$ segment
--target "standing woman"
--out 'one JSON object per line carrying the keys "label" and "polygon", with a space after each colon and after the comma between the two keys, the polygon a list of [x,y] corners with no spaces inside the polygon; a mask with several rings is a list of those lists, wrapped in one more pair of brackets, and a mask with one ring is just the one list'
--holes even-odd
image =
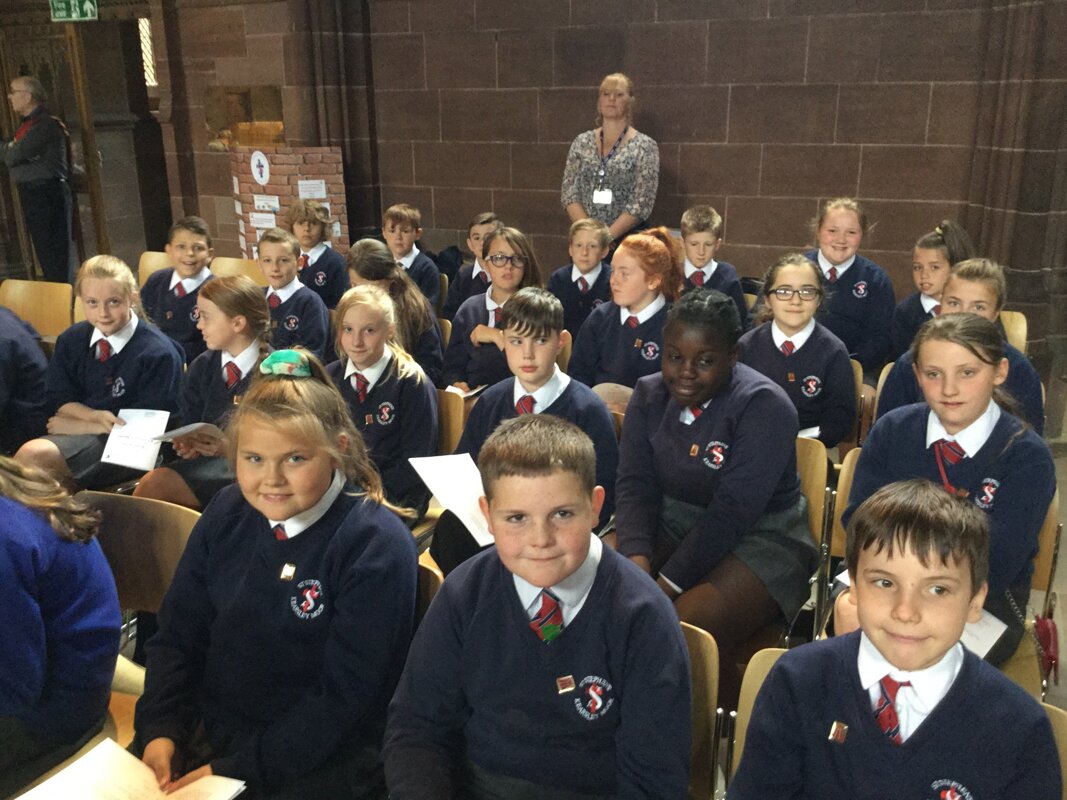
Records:
{"label": "standing woman", "polygon": [[656,199],[659,173],[659,151],[656,141],[632,127],[633,82],[623,73],[614,73],[605,77],[600,85],[597,109],[597,128],[579,134],[574,140],[569,151],[562,182],[561,203],[572,222],[585,218],[597,219],[608,225],[613,241],[618,242],[628,233],[642,228],[650,216]]}

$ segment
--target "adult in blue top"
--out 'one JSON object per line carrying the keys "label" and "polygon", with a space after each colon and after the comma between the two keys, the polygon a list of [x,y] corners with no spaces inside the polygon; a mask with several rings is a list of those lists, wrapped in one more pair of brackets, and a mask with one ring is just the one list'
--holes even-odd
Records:
{"label": "adult in blue top", "polygon": [[0,770],[0,796],[6,796],[38,775],[26,773],[30,760],[38,774],[69,755],[75,744],[99,729],[107,709],[118,650],[121,616],[113,577],[95,536],[99,517],[65,493],[53,478],[0,456],[0,606],[4,611],[0,625]]}
{"label": "adult in blue top", "polygon": [[0,307],[0,453],[14,453],[23,443],[45,434],[47,418],[44,393],[47,362],[41,349],[37,332],[7,308]]}

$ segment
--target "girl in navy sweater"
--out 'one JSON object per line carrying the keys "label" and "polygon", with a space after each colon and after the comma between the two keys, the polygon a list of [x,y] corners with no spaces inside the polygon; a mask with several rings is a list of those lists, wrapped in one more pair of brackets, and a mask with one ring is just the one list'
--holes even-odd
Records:
{"label": "girl in navy sweater", "polygon": [[45,468],[62,482],[89,489],[105,487],[138,476],[137,471],[99,461],[113,425],[122,424],[116,413],[126,408],[176,411],[182,368],[182,357],[177,346],[147,321],[139,305],[136,282],[128,266],[118,258],[100,254],[84,262],[75,281],[75,293],[81,302],[87,320],[76,323],[59,336],[46,375],[47,436],[26,442],[14,456],[20,462]]}
{"label": "girl in navy sweater", "polygon": [[853,430],[857,413],[852,369],[847,350],[839,339],[814,320],[814,316],[822,300],[823,292],[819,271],[815,264],[799,253],[781,257],[767,272],[763,280],[764,313],[772,318],[745,334],[740,340],[741,362],[764,374],[783,388],[797,409],[801,435],[816,438],[829,447],[835,446]]}
{"label": "girl in navy sweater", "polygon": [[865,383],[875,386],[890,348],[892,318],[895,305],[894,289],[889,278],[882,268],[857,252],[868,227],[867,215],[858,202],[850,198],[836,198],[824,202],[817,217],[811,222],[818,248],[804,254],[819,265],[827,290],[828,300],[820,308],[816,319],[844,343],[850,355],[863,365]]}
{"label": "girl in navy sweater", "polygon": [[951,220],[943,220],[934,230],[921,237],[916,243],[913,250],[913,279],[918,291],[899,303],[894,311],[892,323],[892,342],[889,358],[894,360],[907,352],[916,333],[923,323],[942,312],[941,299],[943,289],[948,280],[952,265],[974,256],[974,248],[969,236],[963,227]]}
{"label": "girl in navy sweater", "polygon": [[[856,507],[883,485],[910,478],[924,478],[944,486],[946,490],[971,499],[990,516],[989,590],[984,609],[1008,624],[1008,629],[985,658],[997,665],[1013,653],[1025,629],[1017,609],[1025,608],[1029,595],[1033,560],[1038,548],[1038,535],[1056,486],[1052,455],[1044,441],[1014,414],[1015,404],[1001,389],[1011,372],[1001,336],[994,323],[975,314],[943,315],[923,325],[911,346],[916,373],[926,402],[901,407],[879,418],[864,442],[844,518],[845,523]],[[835,609],[835,631],[840,634],[856,627],[853,606],[838,599]]]}
{"label": "girl in navy sweater", "polygon": [[664,226],[629,236],[622,242],[612,258],[611,286],[612,300],[593,309],[580,330],[568,368],[570,376],[590,386],[605,383],[615,383],[632,388],[640,377],[659,372],[667,304],[677,298],[681,285],[682,247]]}
{"label": "girl in navy sweater", "polygon": [[[198,327],[208,347],[190,366],[183,379],[180,406],[181,425],[203,422],[222,427],[248,388],[256,366],[270,352],[270,315],[261,288],[245,275],[215,279],[201,290]],[[134,491],[134,495],[166,501],[198,510],[206,506],[216,493],[234,480],[233,470],[225,456],[226,441],[205,433],[193,433],[174,439],[173,447],[181,459],[147,473]]]}
{"label": "girl in navy sweater", "polygon": [[396,316],[396,341],[401,348],[411,355],[434,385],[440,384],[444,348],[440,328],[428,300],[403,267],[399,266],[386,246],[377,240],[363,239],[351,247],[346,258],[351,287],[372,283],[387,292],[394,305]]}
{"label": "girl in navy sweater", "polygon": [[376,285],[362,285],[346,291],[337,307],[336,351],[340,359],[327,366],[327,372],[344,399],[374,463],[382,477],[385,496],[395,504],[416,509],[420,517],[428,504],[429,492],[409,462],[408,458],[432,456],[437,454],[437,398],[435,389],[417,363],[396,341],[396,310],[387,293]]}
{"label": "girl in navy sweater", "polygon": [[287,213],[287,221],[290,229],[300,245],[300,254],[297,261],[299,281],[321,298],[328,309],[333,309],[348,286],[348,281],[345,260],[330,244],[330,231],[331,223],[329,209],[322,203],[316,200],[301,199],[293,202]]}
{"label": "girl in navy sweater", "polygon": [[461,305],[454,318],[451,338],[445,352],[443,383],[467,392],[480,386],[492,385],[511,376],[503,350],[503,337],[500,322],[503,306],[518,290],[531,286],[543,288],[542,274],[532,244],[522,232],[514,228],[502,227],[488,233],[483,244],[483,261],[489,268],[491,279],[489,289],[483,294],[472,296]]}
{"label": "girl in navy sweater", "polygon": [[212,773],[245,780],[255,797],[379,797],[385,795],[378,755],[388,701],[403,666],[413,625],[417,568],[414,539],[382,495],[381,482],[342,399],[318,361],[298,350],[273,352],[259,367],[259,373],[228,424],[228,439],[238,481],[215,497],[194,529],[159,614],[159,633],[149,642],[145,691],[136,708],[134,749],[153,770],[162,789],[171,791]]}
{"label": "girl in navy sweater", "polygon": [[652,575],[673,602],[681,619],[711,632],[720,649],[720,700],[727,708],[736,702],[740,679],[736,666],[737,647],[765,624],[781,618],[792,619],[808,596],[808,579],[815,567],[815,546],[807,523],[806,504],[800,492],[795,453],[798,426],[796,410],[782,389],[764,376],[737,361],[740,321],[735,302],[718,291],[697,288],[683,296],[671,309],[664,332],[663,372],[640,379],[628,406],[623,427],[616,495],[618,550]]}

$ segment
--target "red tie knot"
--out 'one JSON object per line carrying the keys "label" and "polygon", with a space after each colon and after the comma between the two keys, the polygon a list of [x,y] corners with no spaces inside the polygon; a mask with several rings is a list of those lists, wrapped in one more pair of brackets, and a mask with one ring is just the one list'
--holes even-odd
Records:
{"label": "red tie knot", "polygon": [[533,413],[535,402],[534,397],[528,394],[523,396],[517,401],[515,406],[517,414],[524,415]]}
{"label": "red tie knot", "polygon": [[935,444],[935,448],[939,449],[942,456],[949,464],[956,465],[967,455],[963,449],[957,442],[945,439],[939,439]]}
{"label": "red tie knot", "polygon": [[705,283],[705,273],[701,270],[696,270],[690,277],[690,281],[694,287],[703,287]]}
{"label": "red tie knot", "polygon": [[790,340],[786,340],[781,344],[780,349],[783,354],[788,357],[792,355],[795,350],[795,346]]}
{"label": "red tie knot", "polygon": [[107,361],[112,356],[112,348],[109,342],[105,339],[100,339],[97,343],[97,360],[102,363]]}
{"label": "red tie knot", "polygon": [[531,628],[543,642],[549,643],[561,633],[563,628],[563,619],[561,607],[557,599],[547,590],[543,590],[541,594],[542,602],[539,610],[529,624]]}
{"label": "red tie knot", "polygon": [[634,329],[638,328],[639,322],[638,317],[634,315],[629,315],[626,320],[625,323],[629,328]]}
{"label": "red tie knot", "polygon": [[694,420],[700,417],[703,412],[703,408],[699,406],[694,406],[689,408],[689,410],[694,419]]}
{"label": "red tie knot", "polygon": [[273,293],[269,296],[268,301],[270,308],[274,309],[278,308],[281,304],[281,299],[279,295]]}
{"label": "red tie knot", "polygon": [[180,282],[175,285],[174,289],[174,293],[177,298],[181,298],[185,297],[187,293],[182,283]]}
{"label": "red tie knot", "polygon": [[278,541],[284,541],[288,538],[285,531],[283,524],[279,523],[272,528],[272,532]]}
{"label": "red tie knot", "polygon": [[362,402],[365,400],[369,386],[369,381],[362,373],[356,372],[353,376],[354,385],[359,401]]}
{"label": "red tie knot", "polygon": [[242,372],[235,362],[231,361],[225,365],[224,371],[227,389],[232,389],[237,382],[242,378]]}
{"label": "red tie knot", "polygon": [[310,261],[308,255],[302,253],[298,260],[298,269],[302,270],[309,266]]}
{"label": "red tie knot", "polygon": [[838,272],[836,267],[832,266],[827,273],[827,278],[830,283],[835,283],[838,277]]}

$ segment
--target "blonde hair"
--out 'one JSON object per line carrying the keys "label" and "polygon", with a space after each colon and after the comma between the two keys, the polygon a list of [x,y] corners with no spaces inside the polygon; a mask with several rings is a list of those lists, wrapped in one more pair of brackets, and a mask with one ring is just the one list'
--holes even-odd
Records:
{"label": "blonde hair", "polygon": [[710,205],[697,205],[689,208],[683,213],[680,223],[680,231],[683,237],[696,233],[709,233],[717,239],[722,237],[723,223],[721,215]]}
{"label": "blonde hair", "polygon": [[129,266],[123,261],[115,256],[104,254],[99,254],[88,259],[83,263],[78,271],[74,286],[74,295],[80,298],[83,282],[90,279],[114,281],[119,286],[124,299],[130,302],[132,308],[139,318],[152,322],[141,306],[137,283]]}
{"label": "blonde hair", "polygon": [[336,329],[335,348],[340,359],[344,360],[348,358],[342,346],[342,335],[345,315],[351,310],[357,308],[366,308],[380,315],[393,331],[386,344],[396,361],[398,376],[402,378],[413,377],[419,383],[425,379],[425,374],[413,358],[397,340],[398,331],[396,307],[388,293],[375,284],[365,284],[350,289],[342,295],[335,310]]}
{"label": "blonde hair", "polygon": [[291,250],[294,258],[299,258],[301,251],[300,244],[296,238],[291,232],[281,228],[275,227],[264,232],[261,236],[258,242],[258,248],[265,244],[278,244],[287,245]]}
{"label": "blonde hair", "polygon": [[199,291],[199,298],[208,300],[219,308],[220,312],[229,318],[240,316],[245,318],[249,335],[259,344],[259,362],[270,352],[271,334],[271,321],[268,304],[262,289],[245,275],[236,276],[216,277],[204,283]]}
{"label": "blonde hair", "polygon": [[[627,106],[626,119],[626,125],[632,124],[633,112],[635,102],[633,82],[626,74],[619,72],[609,74],[603,78],[598,88],[598,94],[610,85],[616,85],[621,84],[626,90],[630,97],[630,101]],[[597,127],[601,127],[603,123],[603,119],[599,109],[599,101],[598,104],[598,109],[595,120]]]}
{"label": "blonde hair", "polygon": [[1007,299],[1007,283],[1003,267],[993,260],[986,258],[977,257],[964,260],[952,266],[949,281],[955,278],[965,281],[980,283],[992,291],[996,299],[998,312],[1003,309]]}
{"label": "blonde hair", "polygon": [[[403,517],[414,517],[414,511],[394,506],[385,499],[380,474],[370,458],[362,437],[354,426],[345,402],[318,359],[303,348],[295,351],[306,357],[311,377],[256,373],[251,385],[226,425],[229,459],[236,469],[241,421],[250,417],[256,418],[274,429],[311,443],[325,450],[347,478],[360,487],[366,496]],[[344,435],[348,445],[342,450],[338,441]]]}
{"label": "blonde hair", "polygon": [[612,241],[610,230],[606,224],[602,221],[590,218],[583,218],[573,222],[570,228],[568,239],[569,243],[573,242],[576,234],[582,231],[586,231],[594,234],[597,238],[598,244],[603,248],[609,247]]}
{"label": "blonde hair", "polygon": [[5,456],[0,456],[0,494],[36,512],[45,519],[62,540],[85,543],[89,541],[96,535],[100,521],[99,512],[76,500],[48,473],[38,468],[27,466]]}

